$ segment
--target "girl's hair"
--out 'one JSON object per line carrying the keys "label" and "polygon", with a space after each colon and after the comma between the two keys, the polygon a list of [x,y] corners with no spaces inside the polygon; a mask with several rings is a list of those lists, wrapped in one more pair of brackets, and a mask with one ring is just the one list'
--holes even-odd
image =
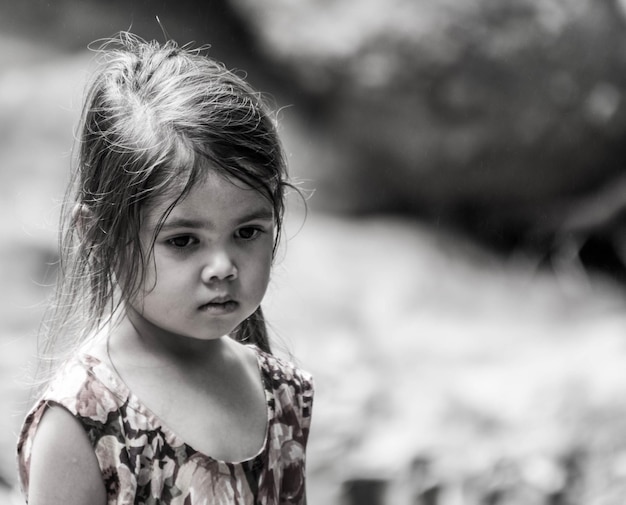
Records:
{"label": "girl's hair", "polygon": [[[126,297],[133,296],[142,284],[142,267],[151,256],[140,248],[139,234],[142,212],[160,196],[171,194],[176,199],[162,218],[156,232],[172,209],[209,170],[239,180],[258,191],[272,203],[277,230],[274,252],[280,235],[284,208],[284,194],[288,186],[284,154],[277,134],[275,122],[261,96],[241,78],[204,54],[204,50],[180,46],[173,41],[163,43],[149,42],[127,32],[123,32],[100,48],[104,62],[88,89],[80,125],[77,162],[65,201],[60,234],[60,264],[55,301],[49,322],[45,328],[47,352],[60,341],[66,341],[64,352],[71,350],[112,316]],[[237,340],[251,342],[270,353],[270,347],[261,307],[230,335]]]}

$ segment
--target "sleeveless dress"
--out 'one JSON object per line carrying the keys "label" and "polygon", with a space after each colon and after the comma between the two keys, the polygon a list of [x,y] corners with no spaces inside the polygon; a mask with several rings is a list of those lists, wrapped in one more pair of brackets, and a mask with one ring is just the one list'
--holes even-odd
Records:
{"label": "sleeveless dress", "polygon": [[251,346],[255,350],[264,387],[267,407],[267,430],[262,448],[249,460],[237,462],[219,461],[197,451],[165,426],[127,387],[108,365],[87,354],[79,354],[63,367],[27,416],[18,440],[18,471],[23,494],[28,501],[29,472],[32,443],[40,420],[48,405],[60,405],[76,417],[83,426],[94,449],[106,489],[108,505],[157,505],[272,505],[305,504],[305,450],[309,432],[313,394],[313,381],[310,375],[289,363]]}

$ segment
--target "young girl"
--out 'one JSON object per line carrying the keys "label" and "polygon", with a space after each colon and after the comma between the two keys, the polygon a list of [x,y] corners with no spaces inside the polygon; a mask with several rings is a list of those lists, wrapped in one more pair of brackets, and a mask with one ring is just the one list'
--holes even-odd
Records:
{"label": "young girl", "polygon": [[19,475],[29,505],[168,504],[305,504],[305,450],[310,426],[313,389],[310,375],[271,355],[260,305],[268,284],[270,269],[280,232],[287,181],[284,159],[275,128],[259,96],[241,79],[201,53],[169,42],[161,45],[125,33],[103,48],[104,64],[90,86],[82,117],[77,168],[67,203],[57,301],[49,338],[73,336],[76,349],[68,355],[27,417],[18,442]]}

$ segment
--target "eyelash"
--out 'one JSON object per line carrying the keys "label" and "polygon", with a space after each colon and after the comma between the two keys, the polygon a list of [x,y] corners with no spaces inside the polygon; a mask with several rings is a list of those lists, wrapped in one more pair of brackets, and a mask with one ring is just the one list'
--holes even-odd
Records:
{"label": "eyelash", "polygon": [[[250,241],[256,239],[261,233],[265,233],[263,232],[266,231],[259,227],[251,226],[247,226],[237,230],[236,234],[237,238],[238,238],[245,241]],[[241,236],[241,232],[245,230],[246,231],[252,231],[252,236],[247,238]]]}
{"label": "eyelash", "polygon": [[[174,237],[166,240],[166,243],[176,249],[185,249],[193,245],[198,244],[199,240],[189,235],[182,235],[180,236]],[[177,245],[175,241],[180,241],[181,239],[185,240],[185,245]]]}

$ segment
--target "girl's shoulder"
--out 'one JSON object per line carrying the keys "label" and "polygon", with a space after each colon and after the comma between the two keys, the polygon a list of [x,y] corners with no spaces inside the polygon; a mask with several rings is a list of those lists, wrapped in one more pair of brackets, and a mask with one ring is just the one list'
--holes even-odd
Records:
{"label": "girl's shoulder", "polygon": [[268,395],[268,404],[271,423],[286,426],[279,431],[283,433],[291,433],[294,441],[300,444],[302,448],[306,447],[312,418],[314,391],[314,383],[312,375],[298,366],[290,360],[267,353],[251,345],[257,354],[263,378]]}
{"label": "girl's shoulder", "polygon": [[[294,413],[301,428],[307,433],[311,421],[314,393],[314,383],[313,376],[308,372],[302,369],[291,361],[265,352],[253,346],[257,353],[266,389],[271,391],[272,407],[275,411],[277,420],[289,424],[291,418],[290,413]],[[307,440],[305,434],[303,440]]]}
{"label": "girl's shoulder", "polygon": [[268,353],[251,344],[249,346],[256,352],[262,369],[271,382],[276,385],[285,384],[296,387],[303,390],[313,389],[314,385],[313,376],[308,372],[302,369],[291,360]]}
{"label": "girl's shoulder", "polygon": [[110,408],[114,408],[123,404],[126,400],[124,392],[108,367],[97,358],[91,355],[80,353],[69,359],[58,371],[42,395],[39,402],[60,404],[73,414],[88,417],[92,414],[90,406],[106,404]]}
{"label": "girl's shoulder", "polygon": [[[58,370],[26,416],[18,436],[17,451],[18,471],[23,491],[27,493],[30,477],[30,464],[34,442],[44,416],[46,417],[50,407],[59,407],[77,420],[79,424],[73,424],[69,417],[59,418],[68,420],[64,426],[82,426],[92,445],[100,435],[106,432],[111,413],[118,412],[126,400],[108,379],[109,372],[99,360],[89,355],[77,354],[65,362]],[[58,428],[58,423],[48,424]],[[60,413],[59,408],[54,411]]]}

